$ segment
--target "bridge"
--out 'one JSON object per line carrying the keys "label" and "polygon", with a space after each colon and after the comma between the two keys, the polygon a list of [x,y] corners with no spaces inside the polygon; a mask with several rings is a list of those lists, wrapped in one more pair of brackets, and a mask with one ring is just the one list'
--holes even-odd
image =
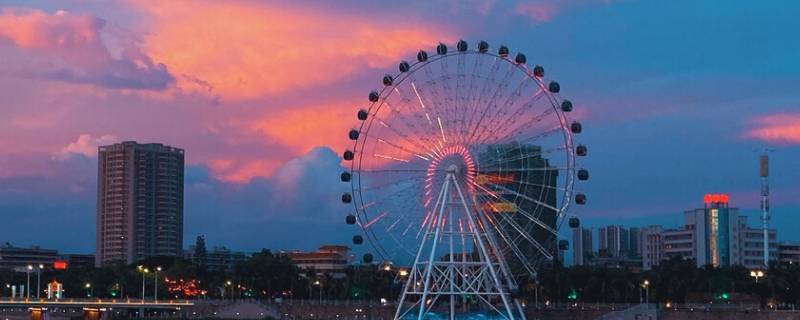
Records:
{"label": "bridge", "polygon": [[30,320],[46,320],[52,318],[72,318],[82,313],[85,320],[94,320],[105,319],[110,313],[130,315],[138,317],[145,317],[147,312],[169,312],[174,315],[179,314],[185,315],[186,311],[194,306],[193,302],[182,300],[163,300],[154,301],[130,299],[70,299],[60,300],[9,299],[0,301],[0,309],[3,319],[23,319],[25,314],[29,314]]}

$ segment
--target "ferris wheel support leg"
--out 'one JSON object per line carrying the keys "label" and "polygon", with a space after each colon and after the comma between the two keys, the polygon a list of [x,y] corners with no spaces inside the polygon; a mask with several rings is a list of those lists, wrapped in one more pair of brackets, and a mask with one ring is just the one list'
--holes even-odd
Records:
{"label": "ferris wheel support leg", "polygon": [[449,243],[449,259],[450,265],[448,265],[447,270],[448,277],[450,284],[450,293],[449,298],[450,308],[450,320],[455,320],[455,305],[456,297],[454,293],[455,291],[455,283],[456,279],[454,258],[455,253],[454,250],[454,235],[452,214],[452,210],[448,208],[448,227],[449,233],[448,237]]}
{"label": "ferris wheel support leg", "polygon": [[[397,308],[394,319],[400,319],[413,309],[413,306],[404,312],[403,311],[403,305],[410,289],[417,282],[418,267],[419,261],[427,241],[431,234],[431,229],[434,223],[429,223],[425,230],[422,243],[419,248],[407,280],[397,306]],[[433,211],[441,205],[444,195],[444,189],[440,191],[436,201]],[[417,303],[420,304],[420,308],[423,308],[422,299]]]}
{"label": "ferris wheel support leg", "polygon": [[[447,180],[444,185],[442,190],[443,196],[441,200],[439,210],[436,221],[436,225],[435,227],[431,221],[431,227],[435,228],[433,240],[424,275],[423,291],[421,299],[419,303],[420,307],[418,316],[418,320],[422,320],[427,311],[427,300],[430,289],[431,274],[436,256],[436,251],[438,244],[441,229],[439,225],[444,217],[444,212],[447,205],[445,198],[449,190],[450,180]],[[448,174],[448,178],[452,176]],[[434,305],[432,301],[431,306]]]}
{"label": "ferris wheel support leg", "polygon": [[[509,301],[508,293],[504,291],[496,269],[495,268],[486,248],[484,241],[478,228],[466,199],[461,189],[454,179],[455,179],[452,175],[448,175],[447,179],[452,179],[460,199],[465,211],[465,216],[467,216],[472,229],[481,254],[486,258],[487,263],[486,264],[490,272],[493,283],[499,292],[502,301],[507,314],[505,315],[508,319],[515,320],[514,309]],[[499,252],[499,248],[494,247],[494,252]],[[520,318],[524,320],[524,314],[520,314]]]}

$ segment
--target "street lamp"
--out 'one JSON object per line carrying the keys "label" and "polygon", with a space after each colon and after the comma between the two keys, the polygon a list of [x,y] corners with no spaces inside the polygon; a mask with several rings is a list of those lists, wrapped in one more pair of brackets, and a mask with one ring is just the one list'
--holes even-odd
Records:
{"label": "street lamp", "polygon": [[93,289],[90,283],[86,283],[85,286],[87,293],[87,297],[92,297],[93,295]]}
{"label": "street lamp", "polygon": [[30,272],[32,271],[33,267],[32,265],[29,265],[28,264],[26,274],[27,272],[27,281],[26,290],[27,288],[26,296],[26,300],[29,300],[30,298]]}
{"label": "street lamp", "polygon": [[750,276],[754,278],[755,278],[755,282],[758,283],[758,279],[764,276],[764,272],[761,270],[751,270],[750,272]]}
{"label": "street lamp", "polygon": [[[229,279],[226,283],[226,287],[230,287],[231,289],[230,299],[233,300],[233,290],[232,283]],[[223,291],[223,296],[226,290],[227,292],[227,289]]]}
{"label": "street lamp", "polygon": [[323,288],[322,284],[319,280],[315,280],[314,285],[315,285],[320,287],[319,296],[320,302],[320,306],[322,303],[322,292]]}
{"label": "street lamp", "polygon": [[41,289],[40,284],[41,275],[41,271],[44,267],[43,263],[38,265],[37,274],[37,284],[36,295],[37,301],[40,297],[40,293]]}
{"label": "street lamp", "polygon": [[136,268],[141,272],[142,272],[142,302],[144,302],[145,298],[145,285],[146,275],[149,271],[149,269],[144,267],[144,266],[141,265]]}
{"label": "street lamp", "polygon": [[[649,304],[649,287],[650,283],[649,280],[644,280],[641,286],[645,291],[645,304]],[[641,302],[641,298],[640,296],[640,300]],[[641,294],[641,291],[640,292]]]}
{"label": "street lamp", "polygon": [[399,274],[402,277],[404,277],[408,275],[408,271],[405,269],[400,269]]}
{"label": "street lamp", "polygon": [[158,272],[159,272],[163,269],[159,266],[157,267],[156,267],[154,275],[154,301],[157,301],[157,297],[158,281]]}

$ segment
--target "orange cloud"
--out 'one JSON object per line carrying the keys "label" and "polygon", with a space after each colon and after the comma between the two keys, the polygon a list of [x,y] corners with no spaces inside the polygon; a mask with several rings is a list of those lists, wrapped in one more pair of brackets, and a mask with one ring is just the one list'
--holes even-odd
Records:
{"label": "orange cloud", "polygon": [[357,102],[344,102],[328,103],[317,106],[304,106],[287,108],[285,112],[265,116],[252,122],[250,127],[292,150],[297,154],[303,154],[318,146],[327,146],[339,151],[350,145],[351,141],[347,139],[347,131],[355,125]]}
{"label": "orange cloud", "polygon": [[756,128],[751,129],[745,133],[746,137],[765,141],[770,143],[783,144],[800,144],[800,114],[775,114],[758,118],[754,121]]}
{"label": "orange cloud", "polygon": [[246,99],[279,94],[296,89],[333,84],[368,68],[382,68],[391,66],[421,47],[431,46],[439,41],[450,41],[454,39],[446,28],[405,20],[317,10],[310,8],[287,7],[275,2],[199,1],[134,1],[133,4],[148,14],[150,32],[145,41],[148,52],[168,66],[179,77],[178,86],[199,91],[210,91],[225,98]]}

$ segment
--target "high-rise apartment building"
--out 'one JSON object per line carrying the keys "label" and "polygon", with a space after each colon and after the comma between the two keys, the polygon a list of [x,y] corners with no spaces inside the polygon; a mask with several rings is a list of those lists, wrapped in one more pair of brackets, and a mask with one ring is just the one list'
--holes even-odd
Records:
{"label": "high-rise apartment building", "polygon": [[629,231],[621,225],[608,225],[610,226],[603,227],[598,230],[598,248],[600,256],[615,257],[620,257],[627,256],[629,245]]}
{"label": "high-rise apartment building", "polygon": [[[556,229],[557,213],[552,208],[557,207],[557,187],[558,169],[551,166],[546,158],[542,157],[541,147],[514,142],[488,146],[485,152],[480,154],[478,158],[484,167],[476,179],[477,183],[486,185],[485,187],[506,200],[495,203],[482,203],[486,210],[495,215],[499,232],[516,243],[519,254],[535,264],[547,261],[544,252],[555,259],[560,259],[556,235],[542,227],[539,223],[546,225],[550,229]],[[513,258],[516,254],[501,241],[500,246],[510,259],[509,265],[514,273],[522,270],[522,266]],[[514,170],[508,168],[536,168],[536,170]],[[531,235],[531,239],[519,236],[522,232]],[[534,222],[528,217],[535,217],[540,221]]]}
{"label": "high-rise apartment building", "polygon": [[576,266],[582,265],[586,264],[587,256],[591,256],[593,253],[592,229],[584,229],[580,227],[572,229],[573,236],[572,237],[573,248],[572,249],[573,255],[573,259],[572,264]]}
{"label": "high-rise apartment building", "polygon": [[637,233],[638,239],[638,254],[642,259],[642,266],[644,270],[650,270],[653,266],[658,265],[663,258],[663,254],[662,227],[657,225],[639,228]]}
{"label": "high-rise apartment building", "polygon": [[95,265],[99,266],[117,263],[130,264],[153,256],[178,256],[182,255],[183,230],[184,166],[184,150],[156,143],[139,144],[133,141],[127,141],[117,144],[99,147],[98,160],[97,227],[96,239],[97,245]]}

